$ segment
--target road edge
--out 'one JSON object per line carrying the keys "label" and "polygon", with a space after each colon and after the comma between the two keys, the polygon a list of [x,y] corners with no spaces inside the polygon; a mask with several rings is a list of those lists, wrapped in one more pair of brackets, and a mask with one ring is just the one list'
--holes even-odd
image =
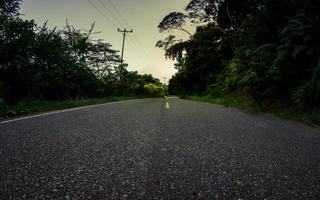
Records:
{"label": "road edge", "polygon": [[262,117],[269,119],[278,120],[284,121],[296,124],[296,125],[300,125],[318,129],[320,129],[320,126],[315,124],[309,124],[302,121],[296,120],[291,119],[283,118],[274,114],[275,113],[267,112],[255,112],[243,109],[233,106],[226,106],[222,104],[213,103],[209,102],[202,101],[190,99],[178,98],[181,100],[192,102],[196,102],[206,104],[217,106],[225,108],[232,109],[245,113],[250,115]]}
{"label": "road edge", "polygon": [[143,98],[141,99],[136,99],[120,101],[117,101],[105,103],[92,105],[78,107],[65,109],[60,110],[56,110],[47,112],[38,113],[22,116],[21,116],[14,118],[2,120],[2,122],[0,119],[0,125],[3,124],[7,124],[13,122],[25,120],[35,118],[57,114],[74,111],[91,108],[102,106],[119,104],[124,103],[133,102],[147,99],[149,98]]}

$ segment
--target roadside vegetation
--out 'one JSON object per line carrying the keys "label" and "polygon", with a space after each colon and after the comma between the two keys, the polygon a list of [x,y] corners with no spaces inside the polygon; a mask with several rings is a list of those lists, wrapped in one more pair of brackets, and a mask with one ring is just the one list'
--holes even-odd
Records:
{"label": "roadside vegetation", "polygon": [[[164,96],[166,88],[159,80],[150,75],[146,74],[142,75],[137,72],[127,70],[128,64],[121,65],[119,51],[112,48],[111,44],[100,39],[92,39],[98,36],[93,23],[87,30],[77,29],[66,21],[65,27],[61,29],[56,28],[50,29],[47,24],[39,25],[32,20],[26,20],[22,18],[19,9],[22,0],[0,0],[0,117],[5,117],[44,111],[55,109],[66,108],[103,102],[111,100],[116,96],[120,96],[125,98],[142,97],[159,97]],[[87,100],[76,100],[78,99],[89,99]]]}
{"label": "roadside vegetation", "polygon": [[181,96],[182,99],[202,102],[220,105],[227,107],[232,107],[237,108],[250,113],[261,114],[261,113],[266,114],[271,114],[282,119],[289,120],[298,121],[307,124],[311,126],[320,127],[320,111],[309,111],[311,112],[298,111],[295,107],[291,107],[280,103],[276,104],[276,103],[272,104],[268,103],[259,103],[252,99],[245,96],[237,95],[227,95],[229,96],[220,97],[216,98],[211,96]]}
{"label": "roadside vegetation", "polygon": [[[176,67],[178,71],[170,81],[168,93],[193,97],[188,99],[197,99],[258,111],[264,111],[310,123],[319,123],[320,93],[320,2],[315,0],[285,0],[281,1],[267,0],[191,0],[183,13],[175,12],[168,14],[158,26],[160,32],[167,32],[171,33],[155,45],[164,49],[168,59],[176,60]],[[189,39],[183,40],[176,36],[177,31],[184,32]],[[192,35],[188,29],[191,24],[197,27],[196,32]],[[247,98],[251,101],[242,101]]]}
{"label": "roadside vegetation", "polygon": [[107,103],[121,101],[145,98],[144,96],[127,96],[123,97],[112,97],[100,98],[78,99],[79,100],[73,99],[66,100],[36,101],[21,101],[17,103],[13,104],[0,104],[0,120],[8,119],[8,118],[33,114],[44,112],[53,111],[72,108],[87,106]]}

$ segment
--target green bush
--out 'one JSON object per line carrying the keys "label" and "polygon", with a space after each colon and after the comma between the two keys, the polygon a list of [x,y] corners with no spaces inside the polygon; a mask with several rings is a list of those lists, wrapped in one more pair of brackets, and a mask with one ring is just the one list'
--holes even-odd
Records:
{"label": "green bush", "polygon": [[313,74],[312,79],[303,85],[299,87],[292,92],[291,99],[298,108],[302,108],[303,109],[312,107],[315,108],[320,108],[320,63],[315,70]]}
{"label": "green bush", "polygon": [[151,83],[147,84],[144,87],[146,94],[151,97],[164,97],[166,93],[166,89],[163,85],[159,85]]}

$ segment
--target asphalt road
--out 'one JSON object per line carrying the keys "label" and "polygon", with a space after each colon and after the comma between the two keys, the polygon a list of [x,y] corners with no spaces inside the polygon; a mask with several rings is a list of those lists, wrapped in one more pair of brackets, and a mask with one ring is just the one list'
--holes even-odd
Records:
{"label": "asphalt road", "polygon": [[169,98],[168,105],[164,99],[146,99],[87,108],[14,121],[0,124],[0,199],[55,199],[144,199],[148,200],[157,199],[171,200],[190,199],[304,199],[320,199],[320,130],[297,123],[261,116],[256,116],[230,108]]}

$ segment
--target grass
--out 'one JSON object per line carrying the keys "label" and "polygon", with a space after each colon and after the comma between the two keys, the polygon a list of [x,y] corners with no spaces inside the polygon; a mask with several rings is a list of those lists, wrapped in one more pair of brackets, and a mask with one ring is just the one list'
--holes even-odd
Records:
{"label": "grass", "polygon": [[0,102],[0,120],[8,119],[13,117],[29,115],[39,113],[52,111],[66,109],[79,107],[106,103],[126,100],[130,100],[142,98],[144,97],[137,96],[133,96],[131,97],[116,97],[98,98],[86,99],[76,100],[54,101],[22,101],[16,104],[12,105],[8,105]]}
{"label": "grass", "polygon": [[222,105],[226,107],[233,107],[250,112],[255,113],[270,113],[282,119],[297,121],[313,126],[320,127],[320,111],[307,112],[303,112],[295,110],[296,109],[289,108],[284,105],[279,104],[275,103],[273,104],[267,103],[263,103],[259,104],[251,99],[241,96],[229,96],[218,98],[207,96],[184,96],[181,98],[188,100],[199,101],[209,103]]}

